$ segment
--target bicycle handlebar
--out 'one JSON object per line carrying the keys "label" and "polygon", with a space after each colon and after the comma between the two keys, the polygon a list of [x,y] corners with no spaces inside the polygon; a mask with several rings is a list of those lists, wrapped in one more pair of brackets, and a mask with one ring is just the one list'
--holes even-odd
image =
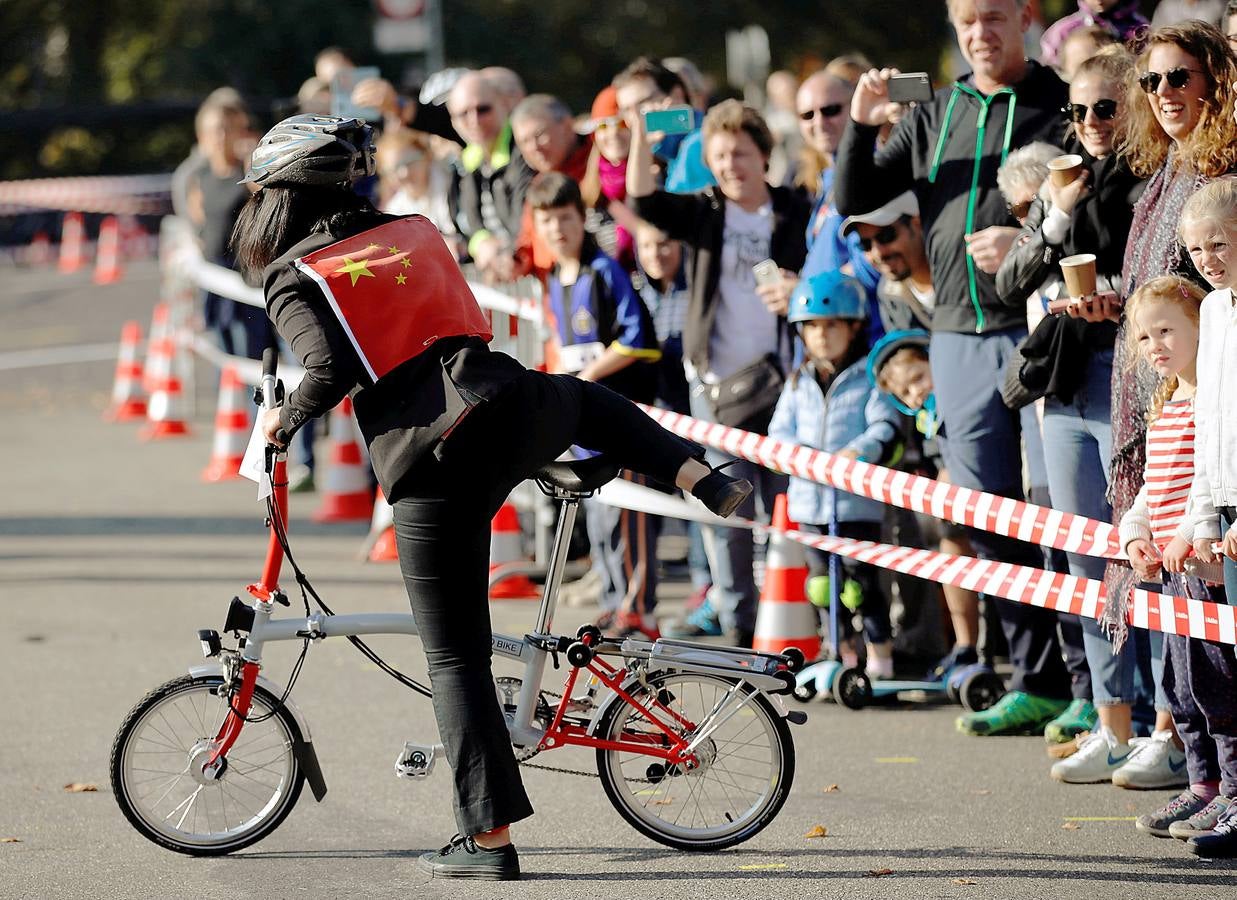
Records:
{"label": "bicycle handlebar", "polygon": [[[264,409],[275,409],[278,405],[279,390],[277,386],[278,350],[273,347],[268,347],[263,351],[261,384]],[[288,435],[280,428],[275,435],[276,439],[285,447],[288,442]]]}

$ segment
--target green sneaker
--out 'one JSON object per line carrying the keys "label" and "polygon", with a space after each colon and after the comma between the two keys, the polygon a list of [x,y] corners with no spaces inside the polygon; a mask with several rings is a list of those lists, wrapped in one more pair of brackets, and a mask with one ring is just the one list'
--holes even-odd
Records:
{"label": "green sneaker", "polygon": [[958,732],[975,735],[1026,734],[1041,732],[1045,724],[1063,711],[1069,702],[1016,691],[1005,694],[995,705],[986,710],[964,714],[955,721]]}
{"label": "green sneaker", "polygon": [[1060,744],[1068,742],[1084,731],[1095,731],[1098,720],[1097,712],[1090,701],[1083,699],[1074,699],[1062,713],[1050,721],[1044,728],[1044,740],[1049,743]]}

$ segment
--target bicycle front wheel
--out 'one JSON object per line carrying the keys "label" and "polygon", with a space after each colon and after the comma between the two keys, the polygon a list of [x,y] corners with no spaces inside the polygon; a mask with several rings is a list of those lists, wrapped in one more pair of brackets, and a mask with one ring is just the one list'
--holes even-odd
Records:
{"label": "bicycle front wheel", "polygon": [[223,855],[257,842],[275,829],[295,806],[305,779],[294,752],[302,737],[292,714],[265,688],[256,687],[249,718],[262,719],[278,707],[278,711],[261,721],[247,723],[228,754],[222,775],[211,781],[200,774],[213,741],[229,711],[229,700],[218,693],[223,681],[220,676],[180,677],[160,686],[140,701],[126,717],[114,741],[111,757],[111,782],[116,799],[129,822],[145,837],[165,848],[191,855]]}
{"label": "bicycle front wheel", "polygon": [[[672,720],[691,723],[675,729],[681,736],[706,735],[695,750],[699,765],[693,769],[671,765],[638,751],[597,750],[598,772],[606,794],[620,815],[639,832],[665,845],[684,850],[716,850],[742,843],[760,832],[778,814],[788,795],[794,776],[794,749],[788,726],[765,696],[724,677],[682,672],[651,673],[647,689],[639,686],[631,695],[647,707],[656,701],[675,715],[658,712],[658,719],[668,726]],[[604,712],[595,734],[608,741],[638,740],[664,737],[664,733],[639,709],[616,698]]]}

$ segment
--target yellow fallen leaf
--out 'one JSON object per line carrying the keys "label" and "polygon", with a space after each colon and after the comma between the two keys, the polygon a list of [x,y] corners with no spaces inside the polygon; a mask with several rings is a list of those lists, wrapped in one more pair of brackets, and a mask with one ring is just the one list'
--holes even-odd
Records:
{"label": "yellow fallen leaf", "polygon": [[965,885],[974,885],[979,883],[976,880],[967,878],[956,878],[952,880],[954,884]]}
{"label": "yellow fallen leaf", "polygon": [[1075,822],[1065,822],[1061,827],[1065,830],[1080,830],[1082,826]]}
{"label": "yellow fallen leaf", "polygon": [[871,870],[863,877],[882,877],[893,874],[893,870],[886,868],[884,869],[875,869]]}
{"label": "yellow fallen leaf", "polygon": [[64,791],[72,793],[95,792],[99,791],[97,785],[90,783],[82,783],[74,782],[64,786]]}
{"label": "yellow fallen leaf", "polygon": [[826,827],[821,825],[816,825],[803,836],[806,838],[818,838],[828,836],[828,831]]}
{"label": "yellow fallen leaf", "polygon": [[21,839],[14,837],[4,837],[0,839],[0,843],[18,843],[22,842]]}
{"label": "yellow fallen leaf", "polygon": [[822,793],[830,793],[839,792],[840,788],[838,784],[832,784],[822,789]]}

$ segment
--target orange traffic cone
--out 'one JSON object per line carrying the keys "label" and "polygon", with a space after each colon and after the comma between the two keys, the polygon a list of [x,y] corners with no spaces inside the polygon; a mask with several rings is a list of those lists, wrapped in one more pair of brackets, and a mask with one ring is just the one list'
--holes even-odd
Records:
{"label": "orange traffic cone", "polygon": [[399,560],[393,525],[393,508],[386,500],[380,486],[376,494],[371,521],[371,527],[367,542],[366,558],[371,562],[386,562]]}
{"label": "orange traffic cone", "polygon": [[248,442],[251,425],[248,392],[234,366],[229,365],[222,368],[211,459],[201,474],[202,481],[216,482],[240,478],[239,470]]}
{"label": "orange traffic cone", "polygon": [[144,372],[139,356],[141,339],[140,323],[129,320],[122,328],[119,352],[115,373],[111,404],[104,417],[111,421],[125,421],[142,418],[147,415],[146,396],[142,386]]}
{"label": "orange traffic cone", "polygon": [[117,282],[122,277],[120,230],[116,217],[109,215],[102,220],[99,232],[96,257],[96,266],[92,280],[97,284],[107,284]]}
{"label": "orange traffic cone", "polygon": [[185,421],[185,407],[181,380],[176,370],[176,350],[173,336],[168,320],[168,310],[165,304],[157,304],[155,310],[152,327],[152,337],[148,349],[147,366],[144,373],[144,383],[150,394],[147,412],[148,424],[138,435],[143,440],[159,439],[187,435],[189,430]]}
{"label": "orange traffic cone", "polygon": [[789,647],[799,648],[808,660],[816,659],[821,649],[817,611],[807,600],[806,589],[808,570],[803,547],[785,536],[784,531],[797,530],[797,525],[789,520],[786,497],[783,493],[776,498],[766,557],[763,586],[756,620],[753,647],[759,651],[777,653]]}
{"label": "orange traffic cone", "polygon": [[38,266],[48,266],[53,259],[50,239],[46,231],[40,230],[34,234],[30,245],[28,258],[31,265]]}
{"label": "orange traffic cone", "polygon": [[332,412],[330,422],[330,453],[327,461],[322,492],[322,503],[311,518],[317,522],[370,520],[373,506],[367,469],[353,422],[352,401],[346,396]]}
{"label": "orange traffic cone", "polygon": [[[491,574],[497,568],[506,564],[525,560],[522,550],[522,540],[517,511],[508,498],[492,520],[490,562]],[[489,594],[491,599],[535,599],[540,595],[537,586],[524,574],[513,574],[491,586]]]}
{"label": "orange traffic cone", "polygon": [[61,272],[68,273],[78,271],[85,263],[85,231],[82,213],[78,212],[70,212],[65,214],[63,218],[58,267]]}

